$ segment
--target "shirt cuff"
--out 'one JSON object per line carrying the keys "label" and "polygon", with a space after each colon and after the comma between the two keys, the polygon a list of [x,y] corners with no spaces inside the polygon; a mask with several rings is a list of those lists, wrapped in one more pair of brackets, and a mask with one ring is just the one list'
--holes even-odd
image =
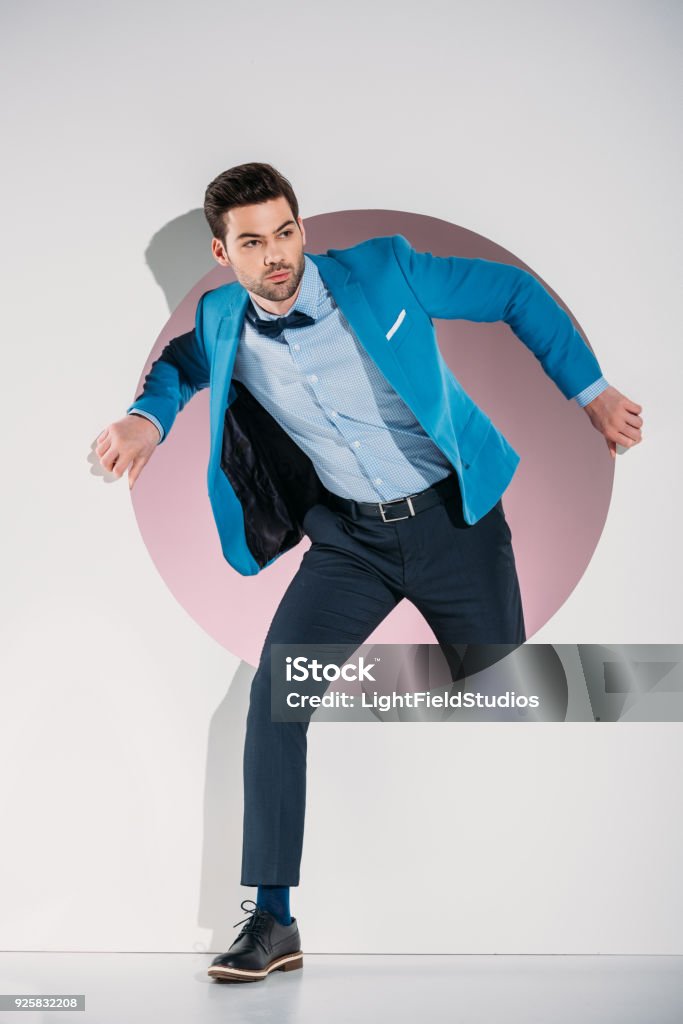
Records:
{"label": "shirt cuff", "polygon": [[151,421],[157,428],[160,435],[160,439],[158,443],[163,439],[164,435],[163,427],[157,418],[152,414],[148,412],[137,409],[132,409],[129,414],[141,416]]}
{"label": "shirt cuff", "polygon": [[575,396],[575,399],[582,408],[596,397],[610,385],[603,375],[589,386],[582,390],[579,394]]}

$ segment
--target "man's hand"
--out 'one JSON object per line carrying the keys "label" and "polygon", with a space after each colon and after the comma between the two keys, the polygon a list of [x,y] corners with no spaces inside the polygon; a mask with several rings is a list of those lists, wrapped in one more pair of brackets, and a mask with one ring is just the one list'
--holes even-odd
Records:
{"label": "man's hand", "polygon": [[95,451],[103,468],[119,477],[128,469],[129,488],[132,488],[142,469],[148,461],[160,440],[160,435],[156,426],[145,417],[132,414],[128,414],[123,418],[111,424],[98,435]]}
{"label": "man's hand", "polygon": [[643,421],[640,415],[642,408],[610,385],[584,407],[593,425],[605,437],[611,456],[616,459],[616,444],[629,448],[641,442]]}

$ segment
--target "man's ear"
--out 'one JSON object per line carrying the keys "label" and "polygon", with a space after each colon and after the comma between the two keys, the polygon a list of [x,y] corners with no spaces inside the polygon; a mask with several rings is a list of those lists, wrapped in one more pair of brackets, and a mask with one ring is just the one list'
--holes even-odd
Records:
{"label": "man's ear", "polygon": [[220,265],[230,267],[230,261],[227,255],[227,252],[223,242],[215,237],[213,237],[211,244],[212,253],[215,259]]}
{"label": "man's ear", "polygon": [[306,238],[305,240],[305,231],[302,218],[299,216],[297,219],[298,226],[299,225],[302,236],[302,243],[305,247]]}

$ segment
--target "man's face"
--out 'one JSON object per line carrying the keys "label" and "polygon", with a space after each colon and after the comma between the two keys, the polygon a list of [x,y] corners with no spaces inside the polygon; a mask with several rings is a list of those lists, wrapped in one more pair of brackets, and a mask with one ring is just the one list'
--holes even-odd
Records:
{"label": "man's face", "polygon": [[282,312],[281,306],[292,305],[289,301],[299,288],[305,265],[304,256],[305,234],[301,217],[294,220],[290,205],[283,196],[262,203],[230,209],[225,215],[226,231],[223,243],[214,237],[212,244],[213,257],[222,265],[231,267],[238,281],[247,291],[264,300],[263,307],[274,312]]}

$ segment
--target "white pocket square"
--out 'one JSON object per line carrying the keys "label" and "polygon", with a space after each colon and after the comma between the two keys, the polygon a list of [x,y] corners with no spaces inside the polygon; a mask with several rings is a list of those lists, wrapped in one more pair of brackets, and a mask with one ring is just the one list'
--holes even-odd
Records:
{"label": "white pocket square", "polygon": [[406,310],[402,309],[399,314],[396,320],[392,326],[386,334],[386,339],[390,340],[393,335],[401,324],[406,314]]}

